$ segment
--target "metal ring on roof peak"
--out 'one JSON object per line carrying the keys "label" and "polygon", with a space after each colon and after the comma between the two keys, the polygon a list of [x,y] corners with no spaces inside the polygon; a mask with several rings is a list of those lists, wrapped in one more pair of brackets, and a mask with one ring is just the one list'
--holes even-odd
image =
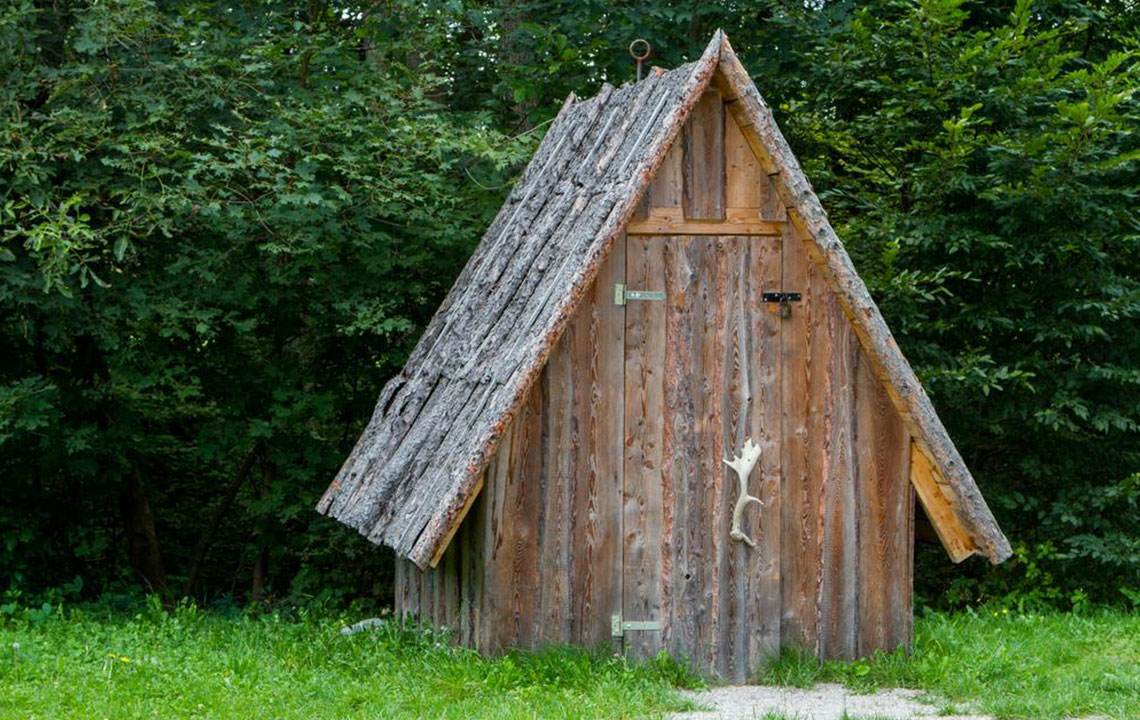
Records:
{"label": "metal ring on roof peak", "polygon": [[[640,63],[642,61],[648,58],[652,51],[652,48],[650,44],[646,39],[638,38],[631,42],[629,49],[629,53],[632,58]],[[640,42],[645,48],[643,53],[638,53],[635,49]]]}
{"label": "metal ring on roof peak", "polygon": [[[631,42],[628,49],[631,57],[636,61],[637,67],[637,80],[640,81],[642,76],[642,67],[643,61],[649,57],[652,51],[652,47],[648,41],[642,38],[637,38]],[[639,54],[635,48],[640,44],[644,46],[644,52]]]}

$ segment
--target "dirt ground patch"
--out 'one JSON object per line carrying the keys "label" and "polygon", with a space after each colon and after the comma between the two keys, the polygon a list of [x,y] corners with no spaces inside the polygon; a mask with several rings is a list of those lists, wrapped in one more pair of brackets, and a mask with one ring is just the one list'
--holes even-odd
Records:
{"label": "dirt ground patch", "polygon": [[820,684],[809,689],[763,686],[734,686],[717,688],[707,691],[687,693],[695,702],[709,710],[682,713],[672,716],[673,720],[764,720],[773,716],[790,720],[931,720],[992,720],[989,716],[969,715],[939,715],[945,709],[922,701],[923,694],[919,691],[906,689],[881,690],[870,694],[857,694],[838,684]]}

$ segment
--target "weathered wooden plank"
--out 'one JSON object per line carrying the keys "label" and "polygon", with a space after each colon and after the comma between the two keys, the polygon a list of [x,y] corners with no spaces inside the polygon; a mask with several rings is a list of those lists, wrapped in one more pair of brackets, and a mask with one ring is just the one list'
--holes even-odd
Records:
{"label": "weathered wooden plank", "polygon": [[418,594],[416,602],[418,611],[417,621],[423,625],[429,627],[433,625],[434,621],[434,607],[432,602],[433,596],[434,574],[426,572],[419,574],[417,586]]}
{"label": "weathered wooden plank", "polygon": [[[422,493],[430,490],[432,478],[447,474],[454,459],[449,441],[456,432],[460,433],[486,408],[488,398],[493,397],[498,386],[493,381],[477,385],[461,381],[448,381],[448,387],[438,404],[438,411],[429,404],[417,419],[416,427],[408,433],[379,473],[377,483],[387,488],[387,502],[378,506],[379,513],[368,517],[367,522],[371,527],[366,537],[375,542],[384,542],[401,553],[421,527],[416,509],[425,501]],[[469,498],[465,496],[463,505],[454,509],[457,515],[467,507]],[[482,478],[477,475],[473,484],[477,486]],[[451,532],[454,526],[449,526],[446,532]]]}
{"label": "weathered wooden plank", "polygon": [[708,556],[702,554],[700,518],[703,505],[702,486],[698,476],[696,432],[693,421],[695,397],[701,391],[694,381],[692,348],[695,332],[693,324],[695,298],[694,273],[686,251],[687,238],[671,238],[665,244],[665,288],[667,303],[665,330],[663,460],[665,475],[663,489],[664,520],[663,577],[663,614],[669,615],[661,639],[673,657],[688,657],[700,663],[702,594],[707,578]]}
{"label": "weathered wooden plank", "polygon": [[787,218],[786,210],[770,180],[759,157],[752,148],[732,111],[725,113],[725,146],[727,175],[726,182],[726,200],[730,213],[733,208],[748,209],[751,217],[774,222],[785,222]]}
{"label": "weathered wooden plank", "polygon": [[508,563],[502,561],[503,523],[509,521],[510,473],[509,451],[513,443],[513,426],[507,426],[499,452],[493,456],[487,469],[483,525],[483,557],[481,563],[483,570],[483,619],[479,649],[486,652],[500,651],[504,646],[504,637],[509,640],[509,592],[502,592],[497,589],[509,587],[510,577]]}
{"label": "weathered wooden plank", "polygon": [[408,588],[406,574],[409,563],[402,558],[396,557],[394,563],[394,586],[393,590],[394,606],[394,613],[396,617],[402,619],[409,610],[409,598],[407,594]]}
{"label": "weathered wooden plank", "polygon": [[472,506],[467,519],[462,524],[455,542],[459,555],[461,566],[459,573],[460,600],[458,638],[460,643],[468,647],[476,647],[478,642],[478,626],[481,618],[482,604],[482,588],[476,586],[477,571],[481,567],[483,560],[481,540],[483,531],[481,521],[484,516],[482,509],[485,494],[480,492]]}
{"label": "weathered wooden plank", "polygon": [[802,301],[792,304],[791,315],[783,321],[783,469],[781,561],[783,612],[781,635],[783,641],[798,644],[813,653],[818,653],[822,515],[820,507],[823,471],[821,419],[824,411],[823,376],[830,349],[817,322],[826,312],[829,295],[806,256],[795,230],[788,226],[783,241],[783,290],[791,292],[801,292]]}
{"label": "weathered wooden plank", "polygon": [[722,463],[727,454],[722,417],[734,401],[725,395],[725,375],[728,371],[723,362],[727,337],[728,247],[724,238],[692,238],[693,255],[698,274],[699,299],[703,311],[697,319],[700,338],[695,344],[695,369],[701,392],[695,403],[695,418],[698,435],[699,475],[703,482],[704,511],[701,521],[706,547],[706,556],[713,563],[706,592],[709,619],[705,655],[711,669],[723,678],[728,671],[733,621],[731,614],[731,583],[729,575],[729,534],[735,493],[728,482],[731,471]]}
{"label": "weathered wooden plank", "polygon": [[683,143],[674,141],[652,181],[646,194],[648,208],[651,215],[653,210],[663,208],[680,208],[682,203],[682,177]]}
{"label": "weathered wooden plank", "polygon": [[747,209],[752,218],[760,217],[764,204],[764,184],[768,183],[767,175],[763,171],[758,159],[747,142],[739,126],[731,113],[724,113],[724,143],[726,178],[726,206],[730,208]]}
{"label": "weathered wooden plank", "polygon": [[[662,374],[665,356],[665,302],[633,302],[625,307],[624,427],[624,503],[623,526],[624,545],[623,618],[631,620],[662,620],[662,556],[664,543],[663,466],[662,448],[664,389]],[[643,237],[628,237],[625,282],[630,289],[661,291],[665,290],[664,239]],[[662,633],[638,631],[630,634],[625,643],[626,652],[633,658],[651,658],[661,650]]]}
{"label": "weathered wooden plank", "polygon": [[541,386],[537,383],[531,388],[530,396],[514,421],[516,426],[510,451],[512,483],[515,496],[510,508],[512,530],[509,550],[512,620],[515,628],[513,644],[523,647],[533,646],[538,636],[540,578],[538,574],[539,518],[541,504],[543,413]]}
{"label": "weathered wooden plank", "polygon": [[767,290],[779,290],[782,286],[782,241],[774,238],[757,238],[749,242],[747,287],[744,297],[750,330],[748,339],[740,344],[747,349],[751,397],[748,435],[761,449],[761,457],[757,465],[754,494],[764,503],[757,515],[758,525],[745,527],[757,546],[747,552],[746,572],[749,579],[746,616],[748,675],[752,675],[765,659],[779,651],[782,608],[781,583],[781,520],[783,391],[782,384],[782,321],[777,314],[770,312],[761,299],[761,293]]}
{"label": "weathered wooden plank", "polygon": [[[469,572],[470,582],[468,586],[470,599],[472,646],[482,651],[489,651],[488,612],[486,573],[487,543],[488,531],[487,526],[490,515],[488,508],[492,501],[492,492],[485,491],[480,493],[466,522],[471,526],[471,547],[469,556],[470,568]],[[486,471],[488,481],[494,476],[492,470],[495,462],[491,462]]]}
{"label": "weathered wooden plank", "polygon": [[458,547],[451,547],[449,552],[445,553],[437,565],[438,570],[442,578],[440,604],[442,611],[441,626],[457,634],[460,623],[460,551]]}
{"label": "weathered wooden plank", "polygon": [[[916,507],[915,506],[915,491],[913,485],[907,483],[906,500],[907,529],[905,533],[905,559],[901,565],[906,575],[899,579],[902,596],[902,606],[901,611],[903,622],[903,637],[905,641],[905,649],[908,654],[913,650],[914,636],[914,564]],[[914,445],[912,440],[910,446],[911,453],[915,452]]]}
{"label": "weathered wooden plank", "polygon": [[725,204],[724,105],[717,90],[705,90],[689,117],[682,136],[683,158],[682,206],[686,218],[712,220],[723,219]]}
{"label": "weathered wooden plank", "polygon": [[699,235],[722,236],[732,235],[753,236],[780,236],[783,224],[760,219],[756,214],[758,209],[743,207],[732,207],[725,210],[724,219],[718,220],[698,220],[686,219],[679,208],[656,208],[645,218],[632,220],[626,228],[627,235]]}
{"label": "weathered wooden plank", "polygon": [[941,477],[928,458],[916,444],[911,453],[910,480],[926,514],[943,546],[954,563],[960,562],[975,553],[978,549],[954,510],[950,492],[941,481]]}
{"label": "weathered wooden plank", "polygon": [[[752,325],[747,309],[752,287],[749,238],[723,237],[718,240],[725,249],[722,276],[720,283],[722,337],[720,382],[721,412],[720,431],[722,487],[716,531],[723,541],[719,553],[722,558],[723,576],[720,586],[720,613],[722,617],[722,676],[735,682],[746,682],[750,671],[749,656],[749,603],[755,590],[750,557],[757,549],[730,540],[735,505],[739,491],[739,480],[722,462],[739,451],[746,438],[751,440],[751,406],[754,400],[751,377],[755,370],[750,356]],[[757,508],[749,506],[743,516],[742,528],[749,537],[756,535],[754,519],[760,516]],[[758,496],[764,483],[761,467],[747,478],[747,492]]]}
{"label": "weathered wooden plank", "polygon": [[[540,545],[541,610],[542,624],[540,637],[547,642],[572,643],[573,614],[570,599],[573,560],[572,533],[574,516],[573,495],[576,480],[575,419],[571,412],[575,388],[570,350],[574,323],[571,323],[552,353],[542,376],[544,414],[542,512],[539,541]],[[586,312],[589,306],[584,302],[578,313]]]}
{"label": "weathered wooden plank", "polygon": [[889,651],[909,643],[905,614],[910,612],[908,586],[910,574],[911,516],[913,505],[907,480],[910,466],[910,436],[865,355],[860,352],[857,364],[857,386],[855,395],[857,411],[856,433],[859,510],[859,562],[858,655],[864,656],[879,650]]}
{"label": "weathered wooden plank", "polygon": [[625,276],[625,242],[619,241],[608,258],[573,322],[572,365],[574,390],[573,414],[578,426],[576,442],[577,454],[573,501],[574,511],[572,608],[579,625],[574,641],[589,645],[596,645],[610,638],[610,617],[622,610],[622,495],[623,449],[620,441],[623,431],[623,355],[625,324],[623,309],[613,303],[612,287]]}
{"label": "weathered wooden plank", "polygon": [[994,564],[1009,557],[1012,551],[922,386],[899,349],[879,310],[830,224],[819,201],[772,116],[727,40],[722,36],[716,84],[725,95],[728,105],[788,210],[789,219],[808,237],[813,261],[825,273],[879,378],[885,383],[888,394],[915,441],[959,495],[959,506],[954,509],[974,541]]}
{"label": "weathered wooden plank", "polygon": [[832,299],[826,305],[826,311],[816,321],[828,338],[829,352],[825,360],[823,432],[821,438],[824,457],[823,544],[821,602],[820,654],[823,658],[854,659],[857,650],[858,546],[858,508],[860,497],[856,489],[855,448],[855,395],[858,342],[837,302]]}
{"label": "weathered wooden plank", "polygon": [[494,582],[488,582],[490,649],[496,650],[529,645],[534,642],[538,587],[537,568],[537,529],[541,464],[542,406],[540,388],[535,388],[512,424],[510,431],[510,442],[501,446],[493,479],[495,506],[491,516],[490,543],[487,549],[486,574]]}

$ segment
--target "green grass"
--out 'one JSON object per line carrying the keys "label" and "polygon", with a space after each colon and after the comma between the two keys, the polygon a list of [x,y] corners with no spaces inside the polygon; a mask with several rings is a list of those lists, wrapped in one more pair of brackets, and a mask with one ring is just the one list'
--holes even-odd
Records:
{"label": "green grass", "polygon": [[167,614],[153,608],[133,616],[95,616],[73,611],[70,618],[14,624],[0,630],[0,718],[300,718],[560,718],[601,718],[662,715],[668,711],[691,707],[672,687],[685,674],[667,661],[637,667],[619,658],[563,648],[537,654],[516,653],[490,660],[451,645],[441,636],[404,630],[396,624],[346,637],[338,633],[342,623],[330,619],[287,621],[272,617],[222,617],[186,608]]}
{"label": "green grass", "polygon": [[915,652],[909,657],[900,652],[849,663],[832,662],[821,664],[802,653],[786,652],[768,666],[756,681],[805,687],[817,682],[840,682],[852,688],[866,691],[886,687],[910,687],[929,691],[935,704],[960,713],[969,708],[1004,719],[1029,720],[1055,720],[1095,716],[1126,720],[1140,719],[1140,614],[1108,611],[1079,615],[1057,613],[1016,615],[1004,611],[936,615],[915,620]]}
{"label": "green grass", "polygon": [[[382,629],[346,637],[338,633],[343,623],[331,617],[224,616],[183,607],[168,614],[153,604],[137,614],[75,610],[66,618],[33,612],[0,623],[0,718],[365,718],[420,717],[461,718],[658,717],[690,706],[673,688],[694,684],[684,671],[666,660],[638,667],[613,656],[564,648],[485,659],[450,644],[444,636],[410,631],[391,622]],[[936,707],[957,711],[978,710],[1001,718],[1043,720],[1096,716],[1132,720],[1140,717],[1140,615],[1106,611],[1087,615],[1015,615],[996,613],[934,615],[916,620],[916,650],[910,658],[900,652],[851,663],[820,663],[803,655],[788,651],[771,663],[758,680],[800,686],[832,680],[866,692],[879,687],[912,687],[929,691]]]}

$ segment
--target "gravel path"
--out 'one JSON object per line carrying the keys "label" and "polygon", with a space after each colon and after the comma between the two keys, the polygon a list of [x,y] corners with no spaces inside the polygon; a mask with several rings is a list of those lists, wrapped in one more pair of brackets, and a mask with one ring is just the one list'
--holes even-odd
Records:
{"label": "gravel path", "polygon": [[765,720],[769,714],[788,720],[844,720],[844,713],[852,720],[993,720],[989,717],[968,715],[938,715],[940,708],[918,701],[922,694],[917,690],[901,689],[882,690],[871,694],[855,694],[838,684],[820,684],[810,689],[763,686],[734,686],[715,688],[708,691],[685,693],[698,704],[711,710],[681,713],[672,716],[673,720]]}

